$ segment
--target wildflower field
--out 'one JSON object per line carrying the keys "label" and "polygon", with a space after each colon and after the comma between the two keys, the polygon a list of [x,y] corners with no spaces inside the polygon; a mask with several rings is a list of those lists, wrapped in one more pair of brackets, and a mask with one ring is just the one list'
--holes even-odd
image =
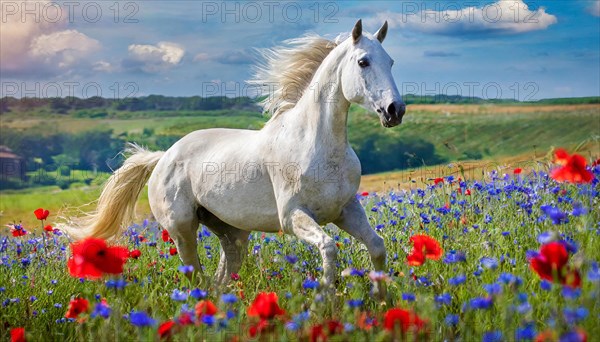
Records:
{"label": "wildflower field", "polygon": [[219,341],[339,340],[526,341],[594,341],[600,336],[600,196],[598,191],[599,165],[559,149],[548,163],[503,173],[492,170],[481,179],[470,179],[464,175],[433,178],[419,188],[391,193],[357,193],[373,226],[384,239],[388,253],[385,272],[374,272],[365,247],[332,225],[325,228],[338,245],[338,280],[333,294],[320,286],[321,260],[317,249],[290,236],[252,232],[248,255],[239,274],[232,274],[229,287],[217,289],[208,281],[216,269],[220,252],[219,240],[203,226],[198,232],[200,258],[206,279],[185,276],[191,270],[180,261],[168,234],[154,222],[146,220],[128,228],[118,241],[86,240],[74,243],[52,226],[60,219],[53,217],[54,208],[40,209],[30,215],[38,220],[39,226],[12,225],[4,230],[0,239],[0,340],[196,340]]}

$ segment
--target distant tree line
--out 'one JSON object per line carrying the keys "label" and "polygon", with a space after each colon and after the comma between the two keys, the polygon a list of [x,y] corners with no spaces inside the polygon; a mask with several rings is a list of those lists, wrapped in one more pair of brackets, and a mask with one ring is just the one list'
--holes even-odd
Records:
{"label": "distant tree line", "polygon": [[225,109],[234,110],[259,110],[255,99],[247,97],[240,97],[232,98],[223,96],[215,97],[202,97],[198,96],[186,97],[175,97],[156,95],[152,95],[144,97],[136,97],[120,99],[111,99],[99,97],[81,98],[74,97],[56,98],[24,98],[4,97],[0,99],[0,112],[5,113],[13,111],[28,111],[42,107],[48,107],[52,112],[60,114],[66,114],[72,111],[88,109],[99,109],[136,112],[137,111],[198,111],[221,110]]}
{"label": "distant tree line", "polygon": [[[22,98],[6,97],[0,98],[0,114],[15,111],[28,111],[38,108],[45,107],[58,114],[68,114],[69,112],[88,109],[98,109],[135,112],[140,111],[195,111],[234,110],[261,111],[257,104],[260,98],[240,97],[233,98],[224,96],[206,97],[195,96],[187,97],[177,97],[157,95],[119,99],[112,99],[99,97],[81,98],[74,97],[56,98]],[[515,104],[520,103],[525,104],[529,103],[558,104],[579,104],[600,103],[600,97],[563,98],[551,99],[546,99],[530,102],[521,102],[510,99],[484,99],[476,97],[466,97],[458,95],[422,95],[408,94],[403,97],[406,104],[436,104],[440,103],[461,104],[475,104],[494,103]]]}

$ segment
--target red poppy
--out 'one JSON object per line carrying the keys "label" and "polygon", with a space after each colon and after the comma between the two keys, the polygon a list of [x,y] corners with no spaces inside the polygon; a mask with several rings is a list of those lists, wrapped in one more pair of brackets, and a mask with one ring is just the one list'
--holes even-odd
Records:
{"label": "red poppy", "polygon": [[409,265],[418,266],[422,265],[425,261],[426,258],[436,260],[440,259],[443,253],[443,250],[438,242],[434,239],[427,235],[419,234],[411,237],[410,240],[413,244],[413,249],[410,255],[407,256],[407,262]]}
{"label": "red poppy", "polygon": [[369,192],[363,192],[362,191],[361,196],[365,197],[369,195]]}
{"label": "red poppy", "polygon": [[167,230],[165,229],[163,229],[162,232],[162,238],[163,242],[168,242],[173,243],[173,240],[171,239],[169,234]]}
{"label": "red poppy", "polygon": [[324,324],[320,324],[316,325],[311,328],[310,341],[312,342],[323,341],[327,341],[327,337],[342,333],[344,328],[340,322],[336,320],[327,320]]}
{"label": "red poppy", "polygon": [[240,277],[239,274],[235,273],[231,273],[230,276],[232,280],[237,281],[241,278]]}
{"label": "red poppy", "polygon": [[555,151],[555,157],[554,161],[555,163],[563,166],[567,164],[569,160],[570,157],[566,150],[560,148]]}
{"label": "red poppy", "polygon": [[471,190],[470,189],[466,189],[465,191],[465,195],[468,196],[472,195],[471,194]]}
{"label": "red poppy", "polygon": [[596,159],[591,165],[592,167],[596,167],[596,166],[600,165],[600,159]]}
{"label": "red poppy", "polygon": [[65,315],[66,318],[70,318],[74,319],[78,317],[81,313],[83,313],[87,312],[89,307],[89,303],[86,299],[82,298],[75,298],[70,301],[67,313]]}
{"label": "red poppy", "polygon": [[169,338],[172,334],[173,333],[173,329],[176,325],[174,321],[170,320],[169,320],[160,324],[158,328],[158,332],[159,336],[161,339],[165,338]]}
{"label": "red poppy", "polygon": [[49,232],[53,232],[54,230],[54,229],[51,225],[48,225],[44,226],[44,231]]}
{"label": "red poppy", "polygon": [[535,342],[551,342],[556,341],[558,340],[557,336],[555,332],[551,330],[545,330],[537,335],[535,339]]}
{"label": "red poppy", "polygon": [[522,169],[520,168],[515,168],[513,171],[514,174],[520,174],[522,173]]}
{"label": "red poppy", "polygon": [[216,314],[218,310],[217,309],[217,308],[213,302],[209,300],[203,300],[199,302],[198,302],[195,307],[195,312],[198,319],[199,319],[204,315],[209,315],[211,316]]}
{"label": "red poppy", "polygon": [[34,213],[35,215],[38,220],[46,220],[49,215],[49,211],[42,208],[39,208],[34,211]]}
{"label": "red poppy", "polygon": [[88,238],[87,239],[73,243],[71,247],[73,255],[68,261],[67,266],[72,277],[83,277],[92,279],[99,278],[104,274],[119,274],[123,272],[123,266],[128,256],[128,248],[116,246],[112,247],[108,247],[103,239]]}
{"label": "red poppy", "polygon": [[255,299],[249,308],[247,312],[249,316],[257,316],[263,319],[273,319],[275,316],[284,315],[285,311],[279,307],[278,302],[278,298],[276,293],[272,292],[268,293],[262,292],[257,295]]}
{"label": "red poppy", "polygon": [[440,183],[444,183],[444,179],[439,177],[437,178],[435,178],[434,181],[434,185],[438,185]]}
{"label": "red poppy", "polygon": [[387,311],[384,315],[384,321],[383,325],[386,330],[393,332],[398,325],[403,333],[405,333],[409,331],[420,332],[424,331],[427,322],[423,320],[417,315],[414,312],[398,308],[392,308]]}
{"label": "red poppy", "polygon": [[275,327],[271,325],[270,326],[269,321],[262,319],[256,324],[251,325],[249,329],[249,333],[250,337],[254,338],[258,335],[263,334],[263,333],[272,331]]}
{"label": "red poppy", "polygon": [[173,247],[172,246],[169,250],[169,254],[172,256],[177,255],[178,253],[177,248]]}
{"label": "red poppy", "polygon": [[177,319],[177,323],[182,326],[193,324],[192,315],[186,312],[183,312]]}
{"label": "red poppy", "polygon": [[578,271],[570,268],[567,264],[569,257],[568,253],[564,245],[560,242],[551,242],[542,246],[538,255],[529,260],[531,268],[543,279],[552,281],[556,281],[564,285],[571,287],[581,287],[581,279]]}
{"label": "red poppy", "polygon": [[129,252],[129,257],[131,258],[138,259],[141,255],[141,251],[137,249],[133,250]]}
{"label": "red poppy", "polygon": [[13,237],[18,237],[23,236],[27,234],[27,231],[20,225],[12,225],[11,227],[10,225],[10,230]]}
{"label": "red poppy", "polygon": [[565,150],[560,149],[555,152],[555,162],[561,166],[551,171],[551,177],[559,182],[582,183],[590,183],[594,178],[593,173],[586,169],[587,161],[583,156],[576,154],[569,156]]}
{"label": "red poppy", "polygon": [[11,342],[26,342],[25,333],[25,331],[23,327],[18,327],[10,330]]}

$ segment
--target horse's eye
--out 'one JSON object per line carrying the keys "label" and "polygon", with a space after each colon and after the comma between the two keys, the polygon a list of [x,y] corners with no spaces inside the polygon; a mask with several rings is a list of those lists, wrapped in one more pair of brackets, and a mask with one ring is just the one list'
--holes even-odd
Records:
{"label": "horse's eye", "polygon": [[365,67],[369,66],[370,64],[368,60],[369,59],[363,58],[358,60],[358,64],[359,66],[364,68]]}

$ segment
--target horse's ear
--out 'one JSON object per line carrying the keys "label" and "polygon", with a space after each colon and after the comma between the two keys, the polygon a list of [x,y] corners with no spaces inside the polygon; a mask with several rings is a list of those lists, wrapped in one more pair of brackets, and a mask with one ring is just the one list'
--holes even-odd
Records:
{"label": "horse's ear", "polygon": [[385,21],[381,28],[377,31],[375,35],[377,39],[382,44],[387,34],[388,28],[388,23],[389,22]]}
{"label": "horse's ear", "polygon": [[358,41],[362,35],[362,21],[360,18],[355,25],[352,31],[352,36],[354,44],[355,43],[359,42]]}

